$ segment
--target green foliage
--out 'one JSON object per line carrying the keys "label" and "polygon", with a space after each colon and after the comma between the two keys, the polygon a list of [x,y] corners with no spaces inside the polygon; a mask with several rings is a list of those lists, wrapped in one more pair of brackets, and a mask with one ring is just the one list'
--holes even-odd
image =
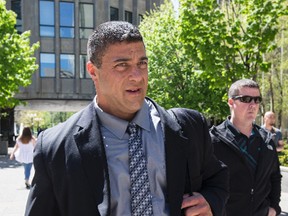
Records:
{"label": "green foliage", "polygon": [[[202,102],[206,100],[211,100],[211,104],[215,99],[207,87],[209,82],[209,80],[202,79],[200,71],[195,69],[194,61],[190,58],[192,57],[185,54],[183,46],[179,38],[180,36],[179,25],[172,4],[167,2],[152,13],[147,15],[144,20],[140,25],[140,30],[145,40],[147,51],[147,55],[149,58],[149,85],[148,96],[157,100],[157,102],[167,108],[174,107],[188,107],[200,110],[208,114],[212,109]],[[223,110],[219,103],[213,107],[219,108],[219,110]],[[222,100],[222,95],[216,101]]]}
{"label": "green foliage", "polygon": [[287,167],[288,167],[288,148],[287,141],[286,139],[286,143],[284,147],[284,151],[283,149],[282,151],[278,153],[280,164],[281,165]]}
{"label": "green foliage", "polygon": [[272,66],[269,69],[268,73],[263,74],[259,74],[258,79],[262,89],[263,103],[263,114],[267,111],[271,110],[275,112],[277,116],[276,127],[284,129],[283,133],[288,126],[287,118],[288,114],[288,85],[286,84],[288,81],[288,39],[288,31],[287,26],[288,12],[287,5],[288,7],[288,2],[286,2],[286,14],[280,17],[278,26],[279,32],[276,36],[275,41],[277,48],[271,52],[264,55],[265,59],[270,62]]}
{"label": "green foliage", "polygon": [[[186,82],[190,80],[190,78],[184,79],[190,74],[182,72],[189,68],[189,62],[185,62],[182,50],[182,46],[179,42],[178,37],[178,32],[176,25],[175,14],[171,3],[167,3],[159,8],[159,11],[154,10],[152,14],[145,16],[144,21],[140,25],[140,30],[144,38],[149,59],[149,81],[150,79],[148,96],[155,98],[162,104],[168,107],[182,104],[182,98],[186,96],[183,91],[186,91],[185,86]],[[172,97],[174,101],[170,100]]]}
{"label": "green foliage", "polygon": [[65,121],[71,116],[75,113],[73,112],[57,112],[37,111],[33,111],[29,110],[31,111],[16,111],[15,114],[15,123],[20,126],[22,123],[24,127],[25,126],[29,126],[34,132],[36,135],[38,128],[45,129],[51,127]]}
{"label": "green foliage", "polygon": [[5,108],[12,107],[20,103],[20,101],[14,98],[15,93],[19,92],[19,86],[25,87],[31,84],[31,76],[39,66],[35,63],[36,59],[33,55],[35,50],[40,46],[37,42],[30,47],[30,33],[31,32],[27,31],[21,34],[17,34],[17,30],[15,29],[16,19],[16,14],[12,11],[8,11],[5,6],[5,1],[0,0],[0,65],[0,107]]}
{"label": "green foliage", "polygon": [[[218,98],[226,92],[231,83],[244,77],[256,79],[256,75],[260,72],[267,72],[271,64],[263,60],[263,54],[269,52],[275,48],[274,39],[277,33],[277,27],[278,19],[282,14],[282,6],[283,0],[263,0],[255,1],[247,0],[223,1],[220,6],[213,0],[205,0],[201,1],[195,0],[184,0],[180,1],[183,6],[180,11],[181,23],[180,21],[181,33],[181,40],[184,45],[186,55],[192,56],[198,68],[202,72],[201,76],[206,80],[209,80],[209,88],[212,94],[219,95]],[[220,116],[224,117],[223,112],[220,111]],[[222,102],[226,103],[226,96]],[[213,103],[211,108],[214,110]],[[203,102],[209,104],[209,101]]]}
{"label": "green foliage", "polygon": [[264,54],[275,49],[274,38],[278,31],[277,25],[279,18],[284,12],[282,4],[285,0],[247,0],[223,1],[219,6],[215,0],[180,0],[179,17],[176,16],[171,3],[167,2],[158,9],[147,15],[140,25],[140,29],[144,37],[147,47],[147,54],[149,58],[149,88],[148,95],[154,98],[166,108],[179,106],[197,109],[208,117],[219,119],[226,117],[229,111],[226,101],[227,97],[226,93],[231,83],[240,78],[251,78],[255,79],[260,72],[268,72],[271,64],[263,59]]}

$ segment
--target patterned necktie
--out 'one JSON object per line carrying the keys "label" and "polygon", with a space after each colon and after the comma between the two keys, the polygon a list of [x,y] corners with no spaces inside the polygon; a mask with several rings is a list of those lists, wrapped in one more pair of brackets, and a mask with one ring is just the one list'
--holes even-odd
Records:
{"label": "patterned necktie", "polygon": [[150,192],[150,188],[148,176],[147,165],[146,159],[143,150],[141,139],[141,132],[138,126],[134,123],[129,123],[128,127],[128,131],[130,135],[129,142],[129,169],[131,185],[130,191],[131,195],[131,216],[149,216],[153,215],[152,202],[152,198]]}

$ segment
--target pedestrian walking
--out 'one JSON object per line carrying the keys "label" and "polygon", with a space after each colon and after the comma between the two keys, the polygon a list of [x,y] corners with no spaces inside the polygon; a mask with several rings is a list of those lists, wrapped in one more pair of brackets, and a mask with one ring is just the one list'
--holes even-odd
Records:
{"label": "pedestrian walking", "polygon": [[24,167],[24,175],[25,185],[27,189],[30,189],[30,182],[29,180],[32,166],[33,162],[33,151],[36,143],[36,139],[32,134],[31,129],[28,127],[24,127],[22,132],[20,136],[16,138],[16,142],[12,151],[10,158],[12,160],[15,158],[18,162],[22,163]]}

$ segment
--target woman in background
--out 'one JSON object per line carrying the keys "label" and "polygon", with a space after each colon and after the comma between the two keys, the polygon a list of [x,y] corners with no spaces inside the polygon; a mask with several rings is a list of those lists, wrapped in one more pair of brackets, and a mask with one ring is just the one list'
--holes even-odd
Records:
{"label": "woman in background", "polygon": [[23,163],[24,167],[25,183],[27,189],[30,189],[30,185],[29,181],[33,160],[33,151],[36,143],[36,139],[32,134],[31,129],[28,127],[24,127],[22,133],[16,140],[16,142],[12,152],[9,159],[13,160],[15,156],[16,161]]}

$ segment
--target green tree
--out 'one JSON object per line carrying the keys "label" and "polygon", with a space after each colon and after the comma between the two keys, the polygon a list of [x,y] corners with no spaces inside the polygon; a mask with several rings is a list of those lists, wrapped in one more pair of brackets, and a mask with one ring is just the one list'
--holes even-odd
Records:
{"label": "green tree", "polygon": [[[191,80],[190,74],[186,72],[189,67],[190,62],[185,60],[185,56],[183,56],[183,52],[182,45],[179,41],[179,34],[177,27],[175,16],[175,12],[173,8],[172,3],[166,2],[166,4],[160,6],[159,10],[155,10],[150,14],[144,17],[144,21],[140,25],[140,31],[141,31],[145,41],[147,50],[147,54],[149,58],[149,86],[148,97],[157,98],[158,102],[167,107],[177,106],[183,105],[185,96],[184,92],[188,90],[186,87]],[[170,99],[173,98],[173,101]]]}
{"label": "green tree", "polygon": [[33,130],[34,134],[36,134],[38,129],[45,129],[56,125],[60,123],[65,121],[75,113],[76,112],[50,112],[46,111],[26,110],[19,111],[21,110],[17,110],[16,112],[15,110],[15,122],[18,126],[19,129],[21,126],[28,126]]}
{"label": "green tree", "polygon": [[36,59],[33,55],[35,50],[39,47],[39,43],[35,43],[30,46],[30,33],[31,32],[27,31],[21,34],[18,34],[15,28],[16,20],[16,14],[12,11],[7,10],[5,6],[6,4],[4,0],[0,0],[0,108],[6,108],[13,107],[21,102],[18,99],[14,98],[15,93],[19,92],[19,87],[25,87],[31,84],[31,77],[33,73],[37,70],[38,66],[36,63]]}
{"label": "green tree", "polygon": [[288,126],[287,124],[288,108],[288,87],[286,84],[288,81],[288,40],[287,42],[288,34],[288,25],[287,21],[288,15],[280,17],[279,27],[280,31],[276,36],[275,41],[278,48],[272,52],[265,54],[265,57],[272,65],[268,73],[264,74],[259,74],[258,79],[260,81],[262,88],[262,94],[264,99],[263,104],[263,114],[267,111],[271,110],[276,113],[278,118],[276,127],[281,128],[284,126],[284,128]]}
{"label": "green tree", "polygon": [[[139,28],[144,38],[149,59],[149,87],[148,96],[156,99],[158,103],[167,108],[176,107],[188,107],[200,110],[208,115],[211,111],[209,106],[205,106],[203,102],[208,97],[213,97],[209,93],[209,89],[207,89],[207,81],[202,79],[200,75],[201,72],[195,68],[195,63],[191,57],[185,54],[183,45],[180,39],[180,31],[178,21],[173,6],[170,2],[167,2],[151,13],[146,15]],[[218,100],[218,101],[222,99],[222,95]]]}
{"label": "green tree", "polygon": [[229,112],[226,103],[227,99],[226,92],[232,82],[243,77],[256,79],[258,72],[268,72],[270,64],[262,59],[264,54],[274,49],[274,39],[277,32],[278,19],[283,13],[282,4],[284,0],[260,0],[256,1],[248,0],[222,1],[221,5],[214,0],[180,0],[179,17],[176,17],[171,5],[167,2],[157,10],[146,16],[140,27],[145,39],[149,59],[150,75],[149,91],[164,107],[181,106],[193,108],[202,112],[208,117],[213,117],[217,119],[224,118]]}
{"label": "green tree", "polygon": [[[267,73],[271,64],[263,59],[263,55],[270,52],[276,48],[274,41],[276,35],[278,31],[278,25],[279,17],[283,15],[284,11],[283,6],[283,0],[245,0],[223,1],[219,4],[213,0],[205,0],[201,1],[193,0],[181,0],[182,6],[180,12],[181,40],[185,47],[185,53],[191,56],[202,73],[201,75],[205,80],[209,80],[209,87],[212,95],[224,94],[232,82],[243,77],[256,80],[258,74],[262,72]],[[222,102],[226,104],[226,96]],[[215,110],[212,103],[212,109]],[[210,101],[206,101],[207,105]],[[220,116],[223,116],[220,111]]]}

